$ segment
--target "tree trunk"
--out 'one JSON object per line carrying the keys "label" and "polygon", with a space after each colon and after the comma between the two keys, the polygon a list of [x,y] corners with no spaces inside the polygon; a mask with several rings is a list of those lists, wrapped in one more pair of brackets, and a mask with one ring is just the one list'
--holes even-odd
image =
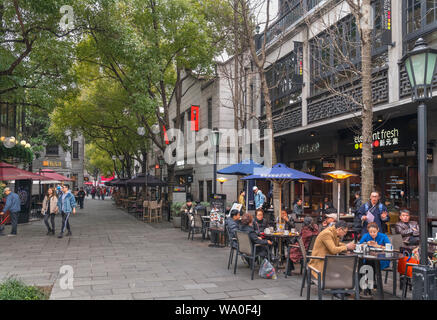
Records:
{"label": "tree trunk", "polygon": [[[373,156],[372,141],[373,143],[373,111],[372,88],[372,73],[371,50],[371,28],[362,28],[362,95],[363,99],[362,122],[362,135],[363,139],[361,177],[361,196],[364,202],[368,200],[374,187]],[[363,0],[363,6],[370,6],[371,0]],[[363,18],[368,19],[371,17],[368,16]]]}

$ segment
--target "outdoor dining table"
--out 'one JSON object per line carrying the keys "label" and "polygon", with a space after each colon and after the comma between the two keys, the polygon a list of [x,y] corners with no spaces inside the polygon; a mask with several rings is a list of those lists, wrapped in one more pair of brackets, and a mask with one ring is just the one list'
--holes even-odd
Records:
{"label": "outdoor dining table", "polygon": [[282,255],[282,252],[283,244],[285,244],[284,248],[285,246],[286,248],[286,242],[288,242],[293,243],[297,241],[298,235],[299,234],[290,234],[286,235],[283,233],[274,233],[268,234],[262,233],[261,235],[265,237],[268,240],[270,240],[275,243],[279,253],[275,253],[276,263],[276,269],[278,270],[281,265],[283,265],[285,256]]}
{"label": "outdoor dining table", "polygon": [[379,299],[383,300],[384,298],[383,282],[382,277],[382,271],[380,267],[380,261],[384,260],[388,261],[392,261],[393,265],[393,295],[396,296],[397,284],[397,264],[398,260],[404,257],[404,254],[400,252],[395,250],[391,251],[387,251],[383,249],[378,250],[375,248],[370,248],[370,252],[367,254],[362,253],[350,252],[344,253],[347,255],[357,255],[359,260],[362,262],[365,260],[370,261],[374,261],[376,270],[375,271]]}

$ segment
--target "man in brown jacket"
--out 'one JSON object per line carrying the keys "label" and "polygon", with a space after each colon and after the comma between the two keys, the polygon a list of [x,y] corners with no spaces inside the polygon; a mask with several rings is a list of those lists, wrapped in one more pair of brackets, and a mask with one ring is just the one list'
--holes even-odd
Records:
{"label": "man in brown jacket", "polygon": [[[341,220],[336,222],[335,226],[332,226],[325,229],[317,236],[311,255],[324,258],[327,255],[335,255],[348,250],[355,250],[355,244],[351,243],[345,244],[340,242],[340,239],[345,236],[348,230],[346,223]],[[314,268],[321,272],[323,272],[324,261],[317,259],[311,259],[308,265]]]}

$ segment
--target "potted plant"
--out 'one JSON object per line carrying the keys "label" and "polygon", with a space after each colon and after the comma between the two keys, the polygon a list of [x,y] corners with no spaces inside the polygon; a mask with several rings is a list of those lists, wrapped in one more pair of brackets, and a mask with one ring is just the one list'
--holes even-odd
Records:
{"label": "potted plant", "polygon": [[173,225],[176,228],[180,228],[181,226],[181,220],[180,211],[183,204],[182,202],[173,202],[171,206],[171,210]]}

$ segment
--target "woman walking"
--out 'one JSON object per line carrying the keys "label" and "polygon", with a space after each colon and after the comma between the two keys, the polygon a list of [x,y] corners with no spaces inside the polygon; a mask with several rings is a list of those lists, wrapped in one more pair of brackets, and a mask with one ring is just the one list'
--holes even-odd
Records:
{"label": "woman walking", "polygon": [[[44,198],[42,206],[42,214],[44,215],[44,219],[45,225],[46,225],[48,230],[47,235],[51,235],[50,234],[54,235],[55,233],[55,216],[58,212],[58,208],[57,203],[58,199],[55,192],[54,188],[49,188],[47,193],[45,197]],[[50,229],[49,221],[49,217],[51,221],[51,227]]]}

